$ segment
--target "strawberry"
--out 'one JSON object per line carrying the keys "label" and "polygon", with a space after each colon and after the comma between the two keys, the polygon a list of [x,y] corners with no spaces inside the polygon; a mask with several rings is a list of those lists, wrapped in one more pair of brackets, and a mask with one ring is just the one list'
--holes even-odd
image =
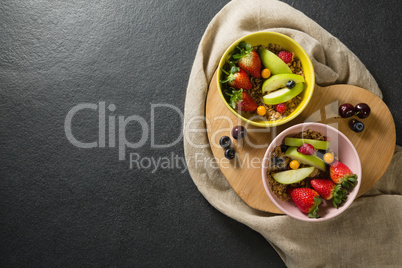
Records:
{"label": "strawberry", "polygon": [[344,188],[349,188],[350,186],[354,186],[357,181],[357,175],[352,173],[352,172],[346,165],[339,161],[334,162],[330,167],[330,176],[333,182],[337,184],[341,184]]}
{"label": "strawberry", "polygon": [[286,51],[281,51],[278,53],[278,57],[280,58],[287,64],[291,63],[293,59],[294,55],[293,53]]}
{"label": "strawberry", "polygon": [[257,78],[261,78],[261,60],[257,52],[253,51],[252,45],[243,41],[238,44],[238,45],[235,52],[232,56],[231,58],[234,63],[238,63],[238,66],[244,70],[252,76]]}
{"label": "strawberry", "polygon": [[243,57],[239,60],[238,65],[252,76],[257,78],[261,78],[261,61],[259,56],[256,51],[252,51]]}
{"label": "strawberry", "polygon": [[227,76],[225,80],[222,80],[219,82],[224,83],[228,83],[228,85],[236,89],[238,89],[251,90],[253,86],[250,80],[249,76],[244,70],[240,68],[235,66],[234,62],[230,62],[230,72],[228,72],[222,69],[222,72],[226,74]]}
{"label": "strawberry", "polygon": [[313,218],[318,218],[317,211],[318,213],[318,207],[322,200],[319,195],[315,190],[308,188],[298,188],[288,187],[287,192],[290,196],[292,200],[298,208],[298,209],[304,213],[308,213],[308,217]]}
{"label": "strawberry", "polygon": [[246,92],[241,89],[237,91],[233,89],[232,94],[225,93],[230,96],[230,104],[233,108],[238,110],[241,111],[249,111],[247,112],[255,111],[258,107],[258,105],[254,99]]}
{"label": "strawberry", "polygon": [[311,179],[310,183],[312,187],[320,196],[326,200],[330,200],[332,199],[334,207],[338,207],[341,203],[347,199],[347,191],[343,188],[342,188],[340,184],[336,184],[332,181],[328,179]]}

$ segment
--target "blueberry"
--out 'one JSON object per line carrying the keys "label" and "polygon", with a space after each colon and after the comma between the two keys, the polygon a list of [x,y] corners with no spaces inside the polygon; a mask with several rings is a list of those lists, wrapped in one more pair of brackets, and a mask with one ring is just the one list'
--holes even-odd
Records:
{"label": "blueberry", "polygon": [[231,148],[227,148],[229,149],[226,149],[224,154],[227,159],[233,159],[235,156],[235,150]]}
{"label": "blueberry", "polygon": [[289,147],[283,144],[282,145],[281,143],[280,148],[282,152],[286,152],[288,148]]}
{"label": "blueberry", "polygon": [[286,85],[287,87],[287,88],[291,89],[291,88],[295,87],[296,84],[295,81],[291,80],[289,81],[288,81]]}
{"label": "blueberry", "polygon": [[239,125],[234,127],[233,127],[232,131],[232,135],[234,139],[240,139],[246,136],[247,135],[247,131],[246,130],[243,126]]}
{"label": "blueberry", "polygon": [[287,167],[286,160],[282,157],[274,157],[270,160],[272,161],[272,166],[273,170],[279,171],[283,171],[287,169]]}
{"label": "blueberry", "polygon": [[356,132],[358,133],[363,131],[364,129],[364,125],[361,121],[355,120],[351,120],[351,129]]}
{"label": "blueberry", "polygon": [[272,162],[274,166],[279,166],[285,162],[285,159],[281,157],[273,157],[272,160]]}
{"label": "blueberry", "polygon": [[225,149],[230,147],[231,145],[231,141],[230,137],[226,136],[222,136],[220,139],[219,143],[222,148],[226,148]]}

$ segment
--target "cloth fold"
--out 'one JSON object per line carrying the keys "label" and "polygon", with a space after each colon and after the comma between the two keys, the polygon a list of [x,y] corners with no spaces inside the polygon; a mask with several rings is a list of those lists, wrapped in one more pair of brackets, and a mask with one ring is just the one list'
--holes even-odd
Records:
{"label": "cloth fold", "polygon": [[211,161],[214,157],[210,148],[206,145],[208,140],[206,131],[192,131],[196,129],[205,129],[205,104],[209,83],[217,67],[220,58],[229,45],[242,36],[256,31],[273,31],[287,35],[296,40],[308,53],[314,65],[317,84],[321,86],[341,83],[354,85],[367,89],[382,98],[381,92],[375,80],[363,64],[346,46],[320,26],[301,12],[280,1],[272,0],[258,0],[250,1],[232,0],[210,22],[200,42],[191,72],[187,89],[184,116],[184,151],[190,174],[198,189],[211,205],[226,215],[248,226],[263,235],[275,249],[288,267],[347,266],[397,266],[402,264],[401,250],[402,226],[398,223],[402,222],[402,148],[397,146],[391,165],[377,184],[364,195],[356,200],[345,212],[333,219],[324,222],[312,223],[298,221],[285,215],[279,215],[255,210],[244,203],[231,187],[217,166],[207,163],[200,165],[196,159],[201,155]]}

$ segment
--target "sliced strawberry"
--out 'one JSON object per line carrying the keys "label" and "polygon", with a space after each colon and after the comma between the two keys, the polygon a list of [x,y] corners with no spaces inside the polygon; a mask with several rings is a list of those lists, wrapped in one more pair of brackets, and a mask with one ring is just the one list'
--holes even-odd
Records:
{"label": "sliced strawberry", "polygon": [[352,172],[346,165],[339,161],[337,161],[330,166],[330,176],[333,182],[337,184],[341,184],[344,188],[348,188],[355,185],[357,181],[357,175],[352,173]]}
{"label": "sliced strawberry", "polygon": [[342,188],[340,184],[335,184],[332,180],[326,179],[311,179],[310,183],[312,187],[320,196],[326,200],[332,200],[334,207],[337,207],[343,202],[347,199],[347,191],[343,188]]}
{"label": "sliced strawberry", "polygon": [[287,64],[291,63],[293,59],[294,55],[293,53],[286,51],[281,51],[278,53],[278,57],[280,58]]}
{"label": "sliced strawberry", "polygon": [[253,51],[252,45],[243,41],[236,46],[236,50],[234,54],[233,54],[231,58],[234,63],[238,63],[239,67],[241,68],[254,77],[261,78],[261,60],[257,52]]}
{"label": "sliced strawberry", "polygon": [[222,68],[222,72],[226,74],[227,76],[225,80],[222,80],[219,82],[224,83],[228,83],[228,85],[236,89],[238,89],[251,90],[253,86],[251,82],[248,74],[242,69],[238,67],[236,67],[234,63],[230,62],[230,71],[228,72],[223,69]]}
{"label": "sliced strawberry", "polygon": [[322,200],[319,195],[315,190],[308,188],[298,188],[288,187],[287,192],[290,196],[292,200],[298,208],[298,209],[304,213],[308,213],[308,217],[313,218],[318,218],[317,211],[318,213],[318,207]]}
{"label": "sliced strawberry", "polygon": [[231,107],[240,111],[245,111],[249,112],[254,111],[258,108],[258,105],[254,99],[246,92],[241,89],[237,91],[233,89],[232,94],[226,94],[230,96],[230,103]]}

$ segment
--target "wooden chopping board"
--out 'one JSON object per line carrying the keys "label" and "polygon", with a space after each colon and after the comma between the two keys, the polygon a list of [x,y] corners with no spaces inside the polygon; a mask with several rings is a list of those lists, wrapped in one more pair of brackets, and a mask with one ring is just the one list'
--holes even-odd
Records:
{"label": "wooden chopping board", "polygon": [[[209,141],[213,154],[222,172],[236,193],[251,207],[263,211],[283,214],[270,200],[264,189],[261,174],[262,159],[269,144],[281,131],[293,125],[304,122],[320,122],[333,126],[338,129],[348,137],[355,147],[360,157],[362,168],[362,182],[358,195],[362,195],[372,187],[383,175],[391,162],[396,142],[396,130],[392,116],[386,104],[374,94],[362,88],[349,85],[336,85],[325,87],[315,86],[314,93],[306,109],[295,119],[283,125],[272,128],[261,128],[247,125],[249,141],[232,139],[239,161],[229,160],[224,157],[224,150],[219,145],[219,138],[225,135],[229,136],[234,125],[246,125],[246,123],[233,114],[224,104],[218,92],[216,71],[210,83],[206,104],[206,123]],[[365,125],[364,131],[360,133],[353,132],[348,125],[351,118],[334,118],[338,113],[338,106],[347,102],[355,105],[361,102],[367,103],[371,109],[371,113],[368,118],[360,119]]]}

